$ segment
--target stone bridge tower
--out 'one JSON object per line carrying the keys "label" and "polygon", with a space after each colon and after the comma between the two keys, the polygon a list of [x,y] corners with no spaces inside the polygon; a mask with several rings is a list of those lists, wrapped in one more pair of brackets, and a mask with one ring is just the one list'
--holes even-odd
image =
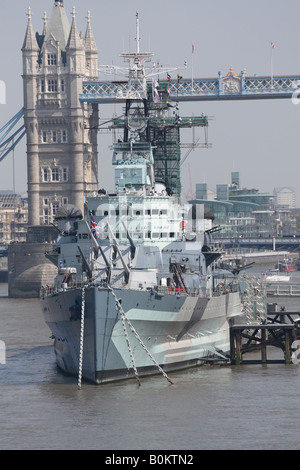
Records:
{"label": "stone bridge tower", "polygon": [[76,13],[73,7],[71,27],[62,0],[55,0],[49,23],[44,13],[44,26],[42,34],[34,33],[31,17],[31,10],[28,11],[28,25],[22,49],[23,61],[24,109],[24,120],[27,138],[27,162],[29,225],[41,225],[51,223],[59,207],[70,203],[83,211],[84,195],[98,189],[97,178],[97,139],[98,105],[81,104],[79,97],[84,79],[92,80],[98,77],[98,53],[91,27],[90,14],[88,13],[85,37],[77,31]]}

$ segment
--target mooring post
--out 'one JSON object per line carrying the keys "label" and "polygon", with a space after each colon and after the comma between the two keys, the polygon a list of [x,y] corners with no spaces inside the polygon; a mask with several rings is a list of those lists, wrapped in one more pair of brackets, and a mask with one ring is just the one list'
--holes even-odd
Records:
{"label": "mooring post", "polygon": [[235,334],[233,329],[231,326],[230,331],[230,358],[231,364],[235,364]]}
{"label": "mooring post", "polygon": [[236,365],[240,365],[241,363],[241,330],[239,329],[236,334],[236,344],[235,359],[235,363]]}
{"label": "mooring post", "polygon": [[267,330],[263,328],[261,330],[262,341],[261,344],[261,359],[263,364],[265,364],[267,363],[267,359],[266,342]]}
{"label": "mooring post", "polygon": [[291,360],[290,347],[290,337],[291,335],[289,330],[286,330],[285,333],[285,362],[286,364],[290,364]]}
{"label": "mooring post", "polygon": [[280,317],[280,322],[281,324],[285,324],[286,322],[285,318],[285,314],[282,314],[281,312]]}

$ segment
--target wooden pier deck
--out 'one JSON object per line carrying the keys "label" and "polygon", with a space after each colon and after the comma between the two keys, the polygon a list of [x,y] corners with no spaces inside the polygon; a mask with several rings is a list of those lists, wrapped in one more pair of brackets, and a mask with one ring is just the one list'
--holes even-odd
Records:
{"label": "wooden pier deck", "polygon": [[[269,312],[265,323],[259,324],[258,323],[250,324],[232,325],[230,329],[230,361],[232,365],[263,363],[261,364],[280,363],[290,364],[292,361],[292,346],[294,342],[300,338],[300,312],[290,312],[280,311],[278,312]],[[276,347],[282,350],[283,354],[283,359],[268,359],[267,354],[267,348],[270,346]],[[244,359],[244,355],[248,352],[251,352],[261,350],[261,360]],[[287,318],[290,322],[285,322]]]}

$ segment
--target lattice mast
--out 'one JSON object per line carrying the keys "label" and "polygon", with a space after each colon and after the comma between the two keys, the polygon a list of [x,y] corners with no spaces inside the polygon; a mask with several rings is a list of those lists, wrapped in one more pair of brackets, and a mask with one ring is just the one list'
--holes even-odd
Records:
{"label": "lattice mast", "polygon": [[[181,154],[180,129],[190,127],[208,127],[208,120],[206,116],[180,118],[178,103],[169,103],[169,86],[167,81],[158,82],[154,77],[163,74],[170,76],[168,72],[178,72],[179,68],[161,68],[156,71],[153,67],[146,71],[145,62],[150,62],[153,53],[140,51],[139,17],[137,12],[136,17],[136,52],[128,52],[120,54],[128,64],[128,85],[125,112],[125,118],[117,118],[113,120],[112,128],[124,128],[123,142],[127,142],[132,138],[150,142],[153,148],[155,178],[163,179],[170,193],[180,196],[181,190],[181,174],[180,170]],[[190,148],[203,147],[208,147],[208,143],[201,144],[197,143],[190,144]],[[177,75],[177,83],[179,87],[181,77]],[[122,68],[116,68],[120,72]]]}

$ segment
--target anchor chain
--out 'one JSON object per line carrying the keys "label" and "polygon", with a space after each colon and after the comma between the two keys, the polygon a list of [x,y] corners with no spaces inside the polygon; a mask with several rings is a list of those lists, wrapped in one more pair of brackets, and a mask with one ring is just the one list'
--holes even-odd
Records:
{"label": "anchor chain", "polygon": [[[129,340],[126,327],[124,314],[122,314],[120,310],[119,308],[124,333],[126,340],[128,348],[129,353],[134,371],[136,378],[137,381],[139,386],[141,385],[140,379],[138,373],[135,363],[133,354]],[[119,307],[117,303],[118,309]]]}
{"label": "anchor chain", "polygon": [[79,391],[81,389],[82,377],[83,357],[83,352],[84,332],[84,326],[85,306],[85,287],[82,287],[82,291],[81,312],[81,320],[80,341],[79,360],[78,381],[78,387]]}
{"label": "anchor chain", "polygon": [[110,290],[115,300],[117,306],[120,313],[121,319],[127,320],[126,321],[132,332],[154,364],[155,364],[158,369],[162,374],[168,381],[170,384],[174,384],[165,372],[160,366],[147,348],[143,342],[135,329],[126,315],[112,287],[108,285],[108,290]]}

